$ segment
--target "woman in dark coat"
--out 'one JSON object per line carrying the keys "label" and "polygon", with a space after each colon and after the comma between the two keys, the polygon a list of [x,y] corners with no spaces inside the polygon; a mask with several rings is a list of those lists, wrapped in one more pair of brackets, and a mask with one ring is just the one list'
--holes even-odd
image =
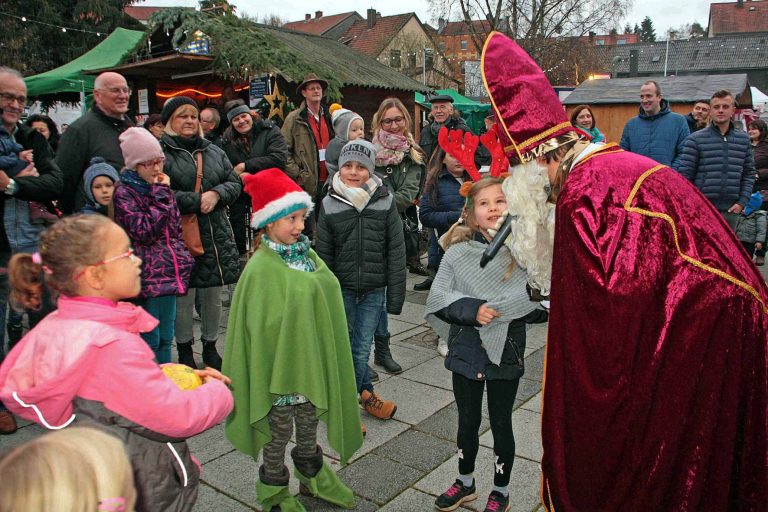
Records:
{"label": "woman in dark coat", "polygon": [[[204,253],[196,257],[191,276],[188,294],[177,299],[176,337],[180,363],[196,368],[192,350],[193,339],[192,322],[195,294],[201,294],[201,340],[203,344],[203,360],[206,366],[221,369],[221,359],[215,346],[217,340],[222,309],[221,298],[222,287],[236,282],[240,273],[239,257],[232,230],[227,215],[226,207],[234,203],[242,192],[242,184],[223,150],[204,138],[199,121],[199,113],[196,102],[188,97],[178,96],[167,101],[161,113],[166,131],[160,142],[165,154],[164,173],[169,175],[181,215],[196,213]],[[202,179],[200,191],[195,193],[198,155],[202,156]]]}
{"label": "woman in dark coat", "polygon": [[[287,159],[287,144],[280,130],[271,120],[256,119],[249,107],[240,99],[228,102],[225,106],[227,118],[230,124],[216,144],[224,150],[239,177],[245,173],[254,174],[265,169],[276,168],[284,170]],[[248,247],[248,232],[251,198],[244,190],[237,201],[230,207],[229,216],[240,256],[246,255]]]}

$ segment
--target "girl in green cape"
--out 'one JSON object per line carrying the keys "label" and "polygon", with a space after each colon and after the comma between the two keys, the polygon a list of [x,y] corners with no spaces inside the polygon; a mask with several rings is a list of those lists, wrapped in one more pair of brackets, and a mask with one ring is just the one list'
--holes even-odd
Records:
{"label": "girl in green cape", "polygon": [[226,422],[226,435],[236,448],[256,459],[263,449],[263,459],[257,483],[257,499],[266,511],[294,512],[306,510],[288,490],[290,473],[284,463],[285,450],[296,423],[296,446],[291,452],[301,492],[345,508],[355,507],[354,494],[323,460],[322,450],[317,444],[317,426],[320,419],[327,424],[329,444],[340,456],[343,465],[361,445],[362,435],[354,372],[341,292],[338,280],[310,247],[310,242],[303,234],[304,220],[314,207],[310,196],[278,169],[268,169],[253,175],[244,175],[245,190],[253,200],[252,228],[257,229],[257,249],[246,266],[235,291],[229,317],[223,371],[231,375],[235,409]]}

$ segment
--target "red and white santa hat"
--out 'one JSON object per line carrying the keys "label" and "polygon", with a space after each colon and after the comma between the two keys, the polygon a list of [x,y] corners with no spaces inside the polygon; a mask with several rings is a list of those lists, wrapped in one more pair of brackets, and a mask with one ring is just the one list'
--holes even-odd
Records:
{"label": "red and white santa hat", "polygon": [[253,174],[243,174],[245,192],[252,198],[252,208],[251,227],[255,229],[263,229],[266,225],[305,207],[308,215],[313,209],[314,205],[309,194],[304,191],[290,178],[281,170],[277,168],[269,168]]}

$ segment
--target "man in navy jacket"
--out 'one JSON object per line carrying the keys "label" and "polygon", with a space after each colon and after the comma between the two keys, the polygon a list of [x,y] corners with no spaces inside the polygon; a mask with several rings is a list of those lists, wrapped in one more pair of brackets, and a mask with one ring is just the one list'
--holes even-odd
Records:
{"label": "man in navy jacket", "polygon": [[622,135],[620,145],[623,149],[649,157],[664,165],[677,169],[679,164],[679,157],[682,152],[683,144],[686,138],[690,133],[685,117],[670,110],[668,102],[662,98],[660,86],[654,81],[646,81],[640,89],[641,106],[640,104],[639,115],[629,120],[625,126]]}
{"label": "man in navy jacket", "polygon": [[710,115],[713,121],[709,127],[693,133],[685,142],[678,171],[695,185],[728,220],[729,214],[741,214],[752,192],[756,172],[748,134],[735,128],[731,120],[735,110],[734,96],[728,91],[722,90],[712,95]]}

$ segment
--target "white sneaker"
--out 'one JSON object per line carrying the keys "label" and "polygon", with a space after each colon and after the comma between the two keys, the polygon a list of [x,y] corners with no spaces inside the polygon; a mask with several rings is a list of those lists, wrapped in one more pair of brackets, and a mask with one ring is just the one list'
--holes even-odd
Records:
{"label": "white sneaker", "polygon": [[448,346],[445,340],[439,338],[438,340],[437,351],[438,352],[440,356],[445,357],[447,356],[448,352],[449,351]]}

